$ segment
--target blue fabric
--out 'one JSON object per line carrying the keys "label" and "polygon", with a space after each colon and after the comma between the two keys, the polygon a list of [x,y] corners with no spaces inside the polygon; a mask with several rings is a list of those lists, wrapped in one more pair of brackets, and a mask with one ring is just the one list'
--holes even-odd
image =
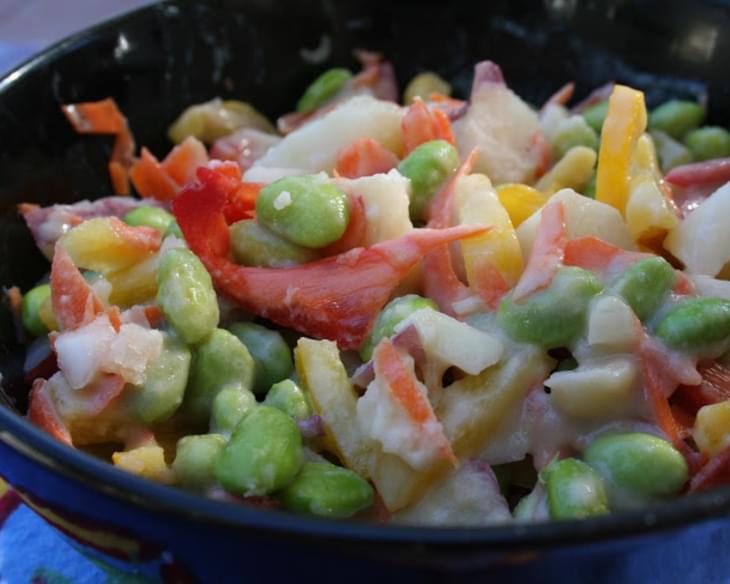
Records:
{"label": "blue fabric", "polygon": [[15,66],[28,58],[40,48],[34,45],[21,45],[4,43],[0,41],[0,77],[9,71]]}
{"label": "blue fabric", "polygon": [[95,584],[151,583],[159,581],[160,566],[158,562],[133,566],[114,565],[113,560],[106,559],[103,563],[93,557],[82,554],[73,546],[67,538],[47,523],[25,505],[21,505],[9,515],[0,532],[0,583],[5,584]]}

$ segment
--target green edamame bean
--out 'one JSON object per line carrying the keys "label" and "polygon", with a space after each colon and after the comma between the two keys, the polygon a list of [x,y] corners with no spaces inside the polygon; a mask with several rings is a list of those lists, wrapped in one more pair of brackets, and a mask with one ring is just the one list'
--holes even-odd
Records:
{"label": "green edamame bean", "polygon": [[296,108],[298,112],[307,113],[315,110],[326,103],[330,99],[335,96],[352,77],[352,73],[348,70],[344,68],[332,68],[322,74],[309,85],[302,96],[297,103]]}
{"label": "green edamame bean", "polygon": [[620,506],[632,506],[653,499],[673,496],[679,494],[687,480],[688,474],[687,464],[683,456],[668,442],[653,435],[642,433],[624,433],[620,434],[600,436],[590,444],[584,453],[584,460],[604,477],[613,504]]}
{"label": "green edamame bean", "polygon": [[424,100],[428,100],[432,94],[437,93],[450,97],[452,89],[450,84],[433,72],[424,72],[415,76],[408,84],[404,92],[404,102],[407,106],[413,102],[417,96]]}
{"label": "green edamame bean", "polygon": [[551,463],[540,475],[545,484],[550,515],[554,519],[578,519],[607,514],[609,509],[607,496],[603,480],[597,472],[584,462],[573,458],[566,458]]}
{"label": "green edamame bean", "polygon": [[293,369],[293,363],[291,349],[279,332],[254,323],[244,322],[231,325],[230,330],[246,347],[253,358],[255,370],[252,390],[256,395],[261,395],[268,391],[272,385],[289,377]]}
{"label": "green edamame bean", "polygon": [[234,493],[242,495],[264,495],[284,488],[295,478],[302,465],[302,439],[296,424],[287,414],[275,408],[261,405],[253,409],[238,425],[223,452],[215,462],[214,475],[224,488]]}
{"label": "green edamame bean", "polygon": [[346,518],[372,505],[374,494],[370,484],[353,471],[328,463],[309,462],[304,464],[298,475],[288,486],[278,493],[277,497],[285,509],[301,513],[334,518]]}
{"label": "green edamame bean", "polygon": [[289,379],[286,379],[273,385],[267,394],[263,404],[280,409],[295,419],[306,419],[312,415],[312,409],[305,393],[295,382]]}
{"label": "green edamame bean", "polygon": [[194,355],[191,370],[190,383],[184,399],[185,411],[192,420],[199,423],[208,421],[211,414],[213,401],[219,392],[226,386],[236,386],[242,391],[250,391],[253,382],[254,370],[254,361],[245,345],[235,336],[226,330],[216,329],[199,344]]}
{"label": "green edamame bean", "polygon": [[444,140],[432,140],[417,147],[400,163],[398,169],[400,173],[410,179],[411,183],[410,215],[415,220],[422,220],[426,218],[427,209],[431,199],[441,185],[455,170],[459,163],[458,153],[455,147]]}
{"label": "green edamame bean", "polygon": [[222,387],[213,400],[211,412],[210,431],[217,434],[230,435],[238,424],[257,404],[255,397],[252,392],[237,384]]}
{"label": "green edamame bean", "polygon": [[21,319],[26,330],[32,335],[37,337],[45,335],[49,332],[48,328],[41,318],[40,313],[41,306],[51,295],[50,284],[42,284],[30,290],[23,295],[21,306]]}
{"label": "green edamame bean", "polygon": [[586,122],[585,118],[579,115],[575,115],[561,122],[555,135],[552,142],[553,155],[557,161],[564,156],[567,151],[576,146],[586,146],[595,150],[598,150],[599,139],[595,130]]}
{"label": "green edamame bean", "polygon": [[172,235],[180,239],[184,239],[184,236],[176,220],[172,220],[168,226],[163,235],[163,237],[167,237]]}
{"label": "green edamame bean", "polygon": [[670,136],[676,139],[680,139],[688,132],[700,126],[704,119],[705,111],[698,103],[694,102],[679,100],[671,100],[662,104],[653,110],[649,116],[649,127],[652,129],[657,129],[667,133]]}
{"label": "green edamame bean", "polygon": [[165,233],[174,219],[173,215],[161,208],[148,206],[141,206],[128,212],[124,217],[124,222],[132,226],[145,226],[153,228]]}
{"label": "green edamame bean", "polygon": [[603,290],[603,285],[591,272],[575,267],[561,267],[549,287],[516,304],[511,298],[505,298],[500,304],[497,314],[497,322],[508,335],[517,341],[536,344],[548,349],[568,346],[580,334],[585,325],[586,312],[589,300]]}
{"label": "green edamame bean", "polygon": [[657,256],[638,261],[625,270],[613,287],[626,301],[642,322],[648,319],[658,310],[668,295],[676,280],[675,269],[663,258]]}
{"label": "green edamame bean", "polygon": [[654,142],[662,171],[666,172],[675,167],[684,164],[692,162],[693,158],[689,149],[683,144],[677,141],[661,130],[652,130],[650,134]]}
{"label": "green edamame bean", "polygon": [[161,260],[157,276],[158,286],[157,301],[166,319],[185,342],[189,344],[195,344],[211,333],[216,328],[219,318],[219,309],[216,294],[210,276],[198,258],[190,250],[177,248],[166,251]]}
{"label": "green edamame bean", "polygon": [[191,360],[191,352],[187,347],[168,334],[164,333],[164,340],[162,352],[155,360],[148,364],[145,373],[145,380],[143,384],[130,393],[130,406],[138,419],[146,423],[162,422],[172,416],[182,403],[188,380]]}
{"label": "green edamame bean", "polygon": [[187,489],[201,491],[215,484],[214,471],[214,464],[225,448],[226,440],[222,436],[215,434],[206,434],[204,435],[194,435],[183,437],[178,441],[176,449],[176,456],[172,466],[177,482]]}
{"label": "green edamame bean", "polygon": [[715,298],[696,298],[679,303],[664,314],[656,326],[655,335],[669,347],[678,350],[694,352],[712,351],[727,340],[730,336],[730,300]]}
{"label": "green edamame bean", "polygon": [[187,108],[183,112],[168,129],[168,136],[176,144],[183,142],[188,136],[193,136],[205,143],[212,144],[217,139],[230,134],[240,128],[248,128],[273,133],[275,129],[269,120],[248,103],[235,100],[229,100],[223,101],[217,98],[207,102],[193,105]]}
{"label": "green edamame bean", "polygon": [[268,185],[261,190],[257,198],[256,205],[257,220],[265,227],[298,245],[308,248],[320,248],[338,240],[344,233],[349,221],[349,203],[346,195],[323,175],[302,176],[282,178]]}
{"label": "green edamame bean", "polygon": [[700,161],[726,157],[730,156],[730,132],[721,127],[711,126],[707,126],[693,131],[687,134],[684,139],[685,144],[689,149],[695,160]]}
{"label": "green edamame bean", "polygon": [[604,101],[595,104],[585,109],[581,114],[590,127],[596,131],[600,135],[602,128],[608,109],[608,101]]}
{"label": "green edamame bean", "polygon": [[317,259],[318,255],[314,250],[297,245],[265,228],[257,220],[241,220],[230,227],[232,253],[238,263],[249,266],[280,268],[311,262]]}
{"label": "green edamame bean", "polygon": [[383,338],[392,336],[397,325],[415,312],[422,309],[427,309],[438,310],[436,303],[430,299],[414,294],[409,294],[392,300],[385,306],[377,318],[370,335],[360,349],[359,353],[363,361],[368,361],[372,356],[373,349]]}

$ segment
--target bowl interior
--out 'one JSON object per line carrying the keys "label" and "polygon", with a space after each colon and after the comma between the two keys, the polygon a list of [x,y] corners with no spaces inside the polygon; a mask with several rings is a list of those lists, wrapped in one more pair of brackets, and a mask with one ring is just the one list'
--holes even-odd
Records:
{"label": "bowl interior", "polygon": [[[331,65],[357,67],[351,51],[357,47],[380,51],[394,63],[401,88],[418,71],[433,70],[453,82],[457,96],[467,97],[474,63],[489,58],[502,66],[509,86],[537,106],[564,83],[574,79],[579,97],[611,79],[644,89],[650,106],[671,97],[708,98],[710,122],[730,125],[730,80],[725,71],[730,58],[730,11],[728,2],[655,1],[605,2],[502,0],[481,3],[420,1],[386,2],[372,0],[335,3],[324,0],[312,2],[249,0],[174,0],[140,10],[70,38],[33,59],[0,82],[0,251],[0,284],[28,289],[48,272],[48,262],[39,253],[15,209],[20,202],[47,204],[100,197],[111,193],[106,164],[111,150],[111,139],[76,135],[60,112],[59,104],[114,97],[128,118],[138,143],[163,156],[170,146],[164,132],[185,106],[217,96],[247,100],[272,118],[289,111],[310,80]],[[22,375],[24,348],[18,343],[10,311],[0,309],[0,370],[3,376],[0,406],[24,413],[29,385]],[[305,58],[306,50],[324,46],[325,59],[317,62]]]}

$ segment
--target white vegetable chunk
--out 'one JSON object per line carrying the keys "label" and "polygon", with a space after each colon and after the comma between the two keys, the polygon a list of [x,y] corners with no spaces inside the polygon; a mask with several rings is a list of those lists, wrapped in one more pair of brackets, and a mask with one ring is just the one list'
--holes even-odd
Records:
{"label": "white vegetable chunk", "polygon": [[495,184],[513,182],[530,182],[534,175],[538,160],[535,150],[535,137],[540,131],[537,114],[503,83],[488,83],[483,85],[474,97],[465,116],[454,122],[453,127],[459,153],[462,159],[474,148],[478,148],[480,153],[474,172],[486,174]]}
{"label": "white vegetable chunk", "polygon": [[693,275],[689,277],[695,286],[695,289],[698,295],[719,298],[730,299],[730,281],[718,279],[703,275]]}
{"label": "white vegetable chunk", "polygon": [[397,238],[407,233],[413,228],[409,214],[409,203],[410,181],[395,169],[385,174],[379,174],[353,179],[341,178],[333,180],[337,186],[349,195],[362,197],[367,218],[367,230],[366,245],[369,246],[379,242]]}
{"label": "white vegetable chunk", "polygon": [[[588,236],[594,236],[624,249],[635,250],[635,245],[626,225],[619,212],[613,207],[581,195],[570,189],[562,189],[553,195],[549,201],[563,202],[565,208],[567,233],[569,239],[573,239]],[[517,229],[517,234],[525,257],[529,257],[536,235],[542,210],[538,210],[520,225]]]}
{"label": "white vegetable chunk", "polygon": [[397,325],[395,329],[397,334],[412,325],[416,328],[425,351],[429,357],[451,364],[471,375],[476,375],[500,360],[503,354],[503,344],[498,338],[437,311],[425,309],[417,311]]}
{"label": "white vegetable chunk", "polygon": [[71,388],[76,390],[84,387],[90,383],[100,370],[109,352],[110,346],[115,336],[115,331],[106,315],[102,315],[89,324],[75,330],[62,333],[56,338],[55,349],[59,368],[63,373]]}
{"label": "white vegetable chunk", "polygon": [[246,180],[251,180],[260,167],[289,168],[300,169],[307,172],[330,171],[335,167],[338,151],[360,138],[369,137],[374,139],[390,150],[396,153],[402,152],[403,146],[401,123],[404,111],[400,106],[390,102],[378,100],[368,96],[357,96],[343,103],[321,118],[311,121],[288,135],[279,143],[271,148],[246,174]]}
{"label": "white vegetable chunk", "polygon": [[584,419],[603,418],[628,414],[634,406],[633,394],[639,380],[639,369],[635,361],[627,357],[621,357],[586,366],[582,365],[576,370],[555,372],[545,381],[545,385],[551,389],[551,401],[557,410],[572,417]]}
{"label": "white vegetable chunk", "polygon": [[636,324],[637,318],[629,306],[620,298],[610,295],[601,295],[592,302],[589,309],[588,330],[588,343],[592,346],[610,350],[630,352],[638,346],[639,340],[639,331]]}
{"label": "white vegetable chunk", "polygon": [[392,515],[392,522],[412,525],[437,526],[484,526],[509,522],[512,518],[507,504],[500,492],[498,483],[492,470],[486,463],[471,461],[463,464],[436,484],[422,499],[409,507]]}
{"label": "white vegetable chunk", "polygon": [[730,183],[727,183],[716,191],[693,211],[674,229],[670,232],[664,242],[664,247],[684,263],[688,273],[716,276],[730,260],[730,196]]}

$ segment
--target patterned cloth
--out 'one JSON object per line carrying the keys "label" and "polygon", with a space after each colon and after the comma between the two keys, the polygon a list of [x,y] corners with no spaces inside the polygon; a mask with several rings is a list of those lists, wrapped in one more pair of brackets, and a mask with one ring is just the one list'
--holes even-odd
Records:
{"label": "patterned cloth", "polygon": [[97,558],[86,555],[73,546],[67,538],[23,504],[19,496],[0,480],[0,584],[146,584],[160,581],[158,563],[134,566],[135,574],[129,574],[131,567],[114,566]]}

